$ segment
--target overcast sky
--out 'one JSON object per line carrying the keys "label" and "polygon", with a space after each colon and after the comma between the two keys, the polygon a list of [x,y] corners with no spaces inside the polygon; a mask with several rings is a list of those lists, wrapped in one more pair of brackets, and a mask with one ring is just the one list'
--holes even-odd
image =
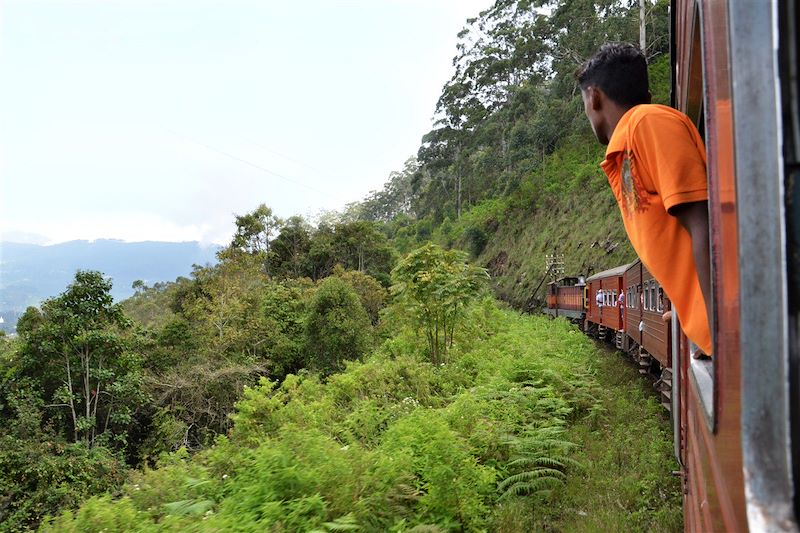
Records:
{"label": "overcast sky", "polygon": [[338,209],[382,186],[391,171],[401,169],[404,161],[416,152],[422,135],[431,129],[431,119],[442,85],[451,75],[457,34],[467,19],[492,5],[492,0],[122,0],[0,0],[0,239],[52,243],[75,239],[115,238],[132,241],[146,240],[227,242],[233,232],[233,213],[244,214],[264,202],[282,216],[315,214],[324,209]]}

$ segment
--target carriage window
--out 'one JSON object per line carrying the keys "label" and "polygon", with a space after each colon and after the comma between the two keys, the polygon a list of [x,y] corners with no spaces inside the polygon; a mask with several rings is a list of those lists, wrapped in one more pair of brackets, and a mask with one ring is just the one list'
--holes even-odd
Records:
{"label": "carriage window", "polygon": [[650,310],[655,312],[656,308],[656,284],[655,280],[651,280],[650,285],[650,302],[651,306]]}
{"label": "carriage window", "polygon": [[660,285],[657,290],[657,311],[659,312],[663,312],[664,310],[664,294],[663,289]]}
{"label": "carriage window", "polygon": [[650,282],[646,281],[644,285],[644,310],[649,310],[650,308]]}

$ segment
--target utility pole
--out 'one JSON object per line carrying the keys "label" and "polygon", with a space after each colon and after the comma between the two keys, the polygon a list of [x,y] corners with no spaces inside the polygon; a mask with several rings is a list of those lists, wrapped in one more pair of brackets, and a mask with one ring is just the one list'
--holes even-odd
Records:
{"label": "utility pole", "polygon": [[555,253],[546,255],[545,275],[550,275],[552,282],[564,276],[564,254]]}

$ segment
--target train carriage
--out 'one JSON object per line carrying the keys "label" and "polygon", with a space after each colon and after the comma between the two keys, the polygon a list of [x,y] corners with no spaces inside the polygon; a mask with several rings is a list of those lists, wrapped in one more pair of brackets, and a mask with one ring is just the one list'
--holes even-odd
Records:
{"label": "train carriage", "polygon": [[606,337],[607,333],[617,336],[616,342],[619,348],[622,342],[621,331],[623,329],[622,310],[618,304],[619,295],[624,291],[623,276],[629,265],[623,265],[594,274],[586,279],[587,289],[587,310],[585,320],[584,329],[591,332],[597,331],[601,339]]}
{"label": "train carriage", "polygon": [[582,277],[567,277],[552,282],[548,285],[547,300],[545,309],[545,313],[555,317],[565,317],[571,320],[579,322],[582,320],[584,313],[584,301],[585,283]]}
{"label": "train carriage", "polygon": [[800,234],[797,199],[800,108],[798,101],[798,1],[792,0],[754,2],[750,0],[673,0],[671,7],[673,79],[672,104],[694,120],[706,142],[711,246],[713,359],[692,358],[693,348],[680,331],[680,316],[673,320],[673,364],[677,371],[673,396],[676,453],[684,482],[685,529],[691,531],[797,531],[797,469],[800,441],[797,337],[789,335],[790,326],[798,324],[798,274],[797,250],[786,237]]}
{"label": "train carriage", "polygon": [[670,340],[671,333],[669,324],[663,319],[663,314],[671,309],[669,299],[658,282],[638,259],[627,268],[623,277],[623,282],[625,289],[625,323],[624,330],[632,347],[641,348],[638,355],[655,362],[662,368],[671,367]]}
{"label": "train carriage", "polygon": [[[797,343],[788,336],[789,319],[797,317],[796,308],[789,308],[790,280],[797,279],[796,263],[788,262],[786,231],[797,233],[797,208],[785,201],[796,189],[798,148],[797,1],[738,0],[720,1],[674,0],[671,7],[673,30],[673,104],[694,120],[705,139],[708,156],[709,204],[712,255],[713,359],[706,360],[690,357],[691,347],[679,329],[679,316],[674,323],[674,359],[680,369],[680,386],[675,388],[673,401],[681,406],[675,411],[676,449],[684,482],[685,530],[689,531],[796,531],[798,420],[797,367],[792,368],[789,361],[797,361]],[[785,218],[786,208],[794,217]]]}

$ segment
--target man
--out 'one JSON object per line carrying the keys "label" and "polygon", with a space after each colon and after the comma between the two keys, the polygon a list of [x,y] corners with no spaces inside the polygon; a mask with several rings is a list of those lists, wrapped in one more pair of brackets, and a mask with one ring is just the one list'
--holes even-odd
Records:
{"label": "man", "polygon": [[669,107],[650,104],[646,59],[638,48],[628,43],[607,43],[574,73],[580,87],[586,115],[599,142],[608,146],[604,160],[601,164],[620,208],[625,229],[634,248],[642,261],[663,287],[676,309],[686,335],[706,354],[711,355],[712,345],[709,325],[711,293],[705,149],[701,137],[688,117]]}

